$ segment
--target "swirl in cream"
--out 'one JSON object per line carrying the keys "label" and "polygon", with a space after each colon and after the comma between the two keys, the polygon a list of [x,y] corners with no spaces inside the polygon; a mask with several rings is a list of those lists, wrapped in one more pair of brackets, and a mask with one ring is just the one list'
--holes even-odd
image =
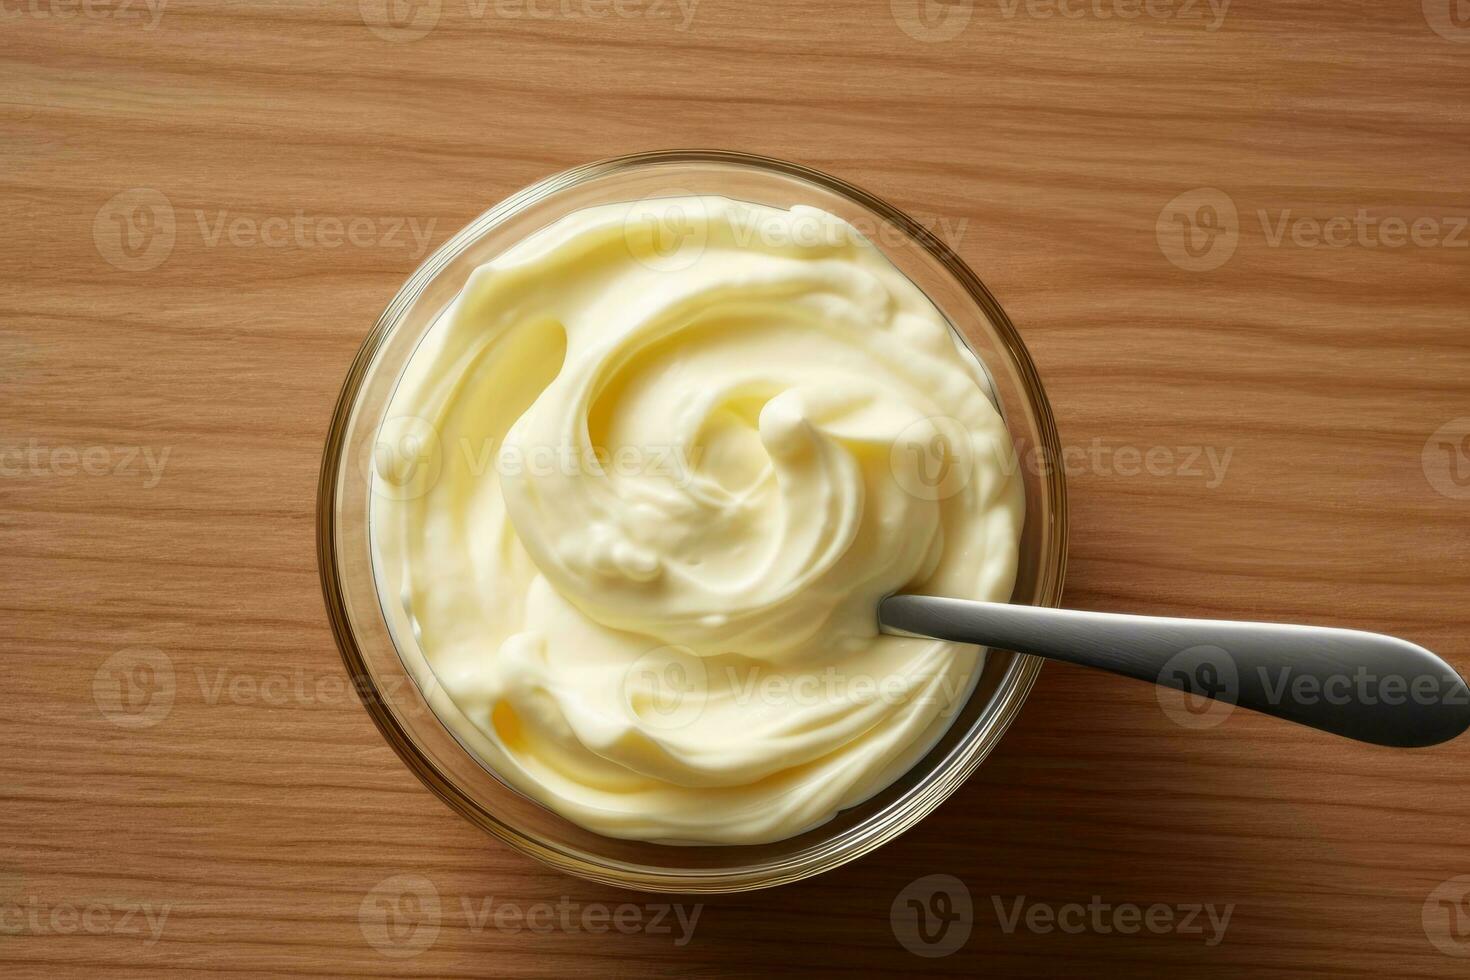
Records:
{"label": "swirl in cream", "polygon": [[[431,674],[451,701],[441,711],[465,744],[506,781],[577,824],[610,836],[678,843],[758,843],[795,836],[883,789],[915,763],[942,733],[978,676],[984,653],[970,646],[878,634],[875,612],[880,597],[900,589],[1005,601],[1013,586],[1023,503],[1008,436],[981,368],[925,295],[846,222],[812,207],[784,211],[710,196],[594,207],[567,215],[476,270],[412,355],[389,408],[385,444],[401,447],[405,431],[421,456],[407,472],[379,458],[372,515],[375,568],[384,605],[397,608]],[[666,233],[674,216],[685,234],[672,245]]]}

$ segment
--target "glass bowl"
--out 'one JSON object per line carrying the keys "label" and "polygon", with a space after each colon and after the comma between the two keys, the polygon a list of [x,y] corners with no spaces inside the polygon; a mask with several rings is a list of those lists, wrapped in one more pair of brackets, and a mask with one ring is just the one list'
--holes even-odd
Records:
{"label": "glass bowl", "polygon": [[[909,829],[956,790],[995,747],[1018,712],[1041,668],[1037,658],[992,649],[977,685],[945,734],[919,763],[885,790],[808,833],[774,843],[755,845],[680,846],[607,838],[575,825],[509,787],[466,750],[437,713],[458,711],[437,686],[416,650],[402,657],[375,587],[369,536],[372,455],[389,400],[407,360],[438,314],[459,291],[472,270],[529,234],[574,210],[600,204],[691,194],[718,195],[784,208],[806,203],[836,213],[864,233],[929,296],[984,364],[1019,456],[1026,510],[1014,602],[1056,606],[1061,599],[1066,555],[1066,504],[1058,437],[1041,382],[1016,330],[990,292],[947,244],[902,211],[839,179],[796,164],[734,152],[681,150],[639,154],[581,166],[542,180],[487,211],[433,253],[393,298],[354,360],[337,403],[324,453],[318,496],[318,550],[325,602],[338,645],[361,698],[385,738],[426,785],[474,825],[559,870],[601,882],[649,891],[707,893],[749,890],[796,881],[852,861]],[[413,644],[411,629],[395,632]]]}

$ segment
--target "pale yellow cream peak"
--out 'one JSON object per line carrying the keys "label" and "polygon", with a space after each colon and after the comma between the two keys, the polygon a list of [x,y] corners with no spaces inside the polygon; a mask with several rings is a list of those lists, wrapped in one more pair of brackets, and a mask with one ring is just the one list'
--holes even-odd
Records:
{"label": "pale yellow cream peak", "polygon": [[816,208],[779,210],[713,197],[684,197],[593,207],[567,215],[476,270],[412,356],[388,410],[375,467],[371,522],[375,572],[401,647],[460,739],[506,782],[577,824],[608,836],[677,843],[759,843],[800,834],[880,791],[915,763],[942,733],[978,677],[984,653],[970,646],[878,634],[875,609],[882,595],[901,590],[1005,601],[1012,593],[1023,506],[1011,445],[979,365],[924,294],[850,225]]}

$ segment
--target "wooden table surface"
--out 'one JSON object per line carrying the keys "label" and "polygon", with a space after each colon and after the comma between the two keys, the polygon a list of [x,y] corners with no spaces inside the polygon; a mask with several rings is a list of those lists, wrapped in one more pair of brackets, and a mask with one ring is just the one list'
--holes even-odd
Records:
{"label": "wooden table surface", "polygon": [[734,148],[793,159],[848,178],[932,222],[987,281],[1019,326],[1046,382],[1072,462],[1069,603],[1082,608],[1342,624],[1406,635],[1470,672],[1470,438],[1470,18],[1462,1],[1040,0],[767,0],[341,0],[318,4],[178,0],[3,0],[0,15],[0,533],[5,679],[0,707],[0,959],[6,976],[720,976],[753,973],[1335,975],[1465,976],[1470,944],[1470,738],[1418,752],[1365,747],[1238,710],[1226,718],[1166,711],[1150,686],[1051,664],[1004,744],[961,792],[900,841],[823,878],[767,892],[705,899],[690,932],[694,900],[623,892],[558,875],[482,835],[417,783],[350,696],[322,607],[314,549],[314,493],[327,419],[349,362],[381,309],[422,257],[485,207],[542,176],[595,158],[680,145]]}

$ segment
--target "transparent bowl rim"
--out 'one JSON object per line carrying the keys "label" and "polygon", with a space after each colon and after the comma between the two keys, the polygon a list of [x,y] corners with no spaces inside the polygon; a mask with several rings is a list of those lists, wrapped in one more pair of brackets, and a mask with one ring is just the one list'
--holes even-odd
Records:
{"label": "transparent bowl rim", "polygon": [[[336,508],[347,430],[363,384],[376,354],[419,294],[446,265],[494,227],[564,188],[633,167],[686,163],[743,166],[799,178],[850,199],[901,230],[940,263],[985,314],[1020,376],[1034,415],[1042,459],[1061,460],[1061,446],[1051,408],[1032,359],[1011,320],[983,282],[947,244],[904,211],[838,177],[793,162],[737,151],[713,149],[670,149],[617,156],[555,173],[508,197],[478,216],[426,258],[389,303],[355,356],[337,399],[323,453],[317,497],[317,556],[326,611],[346,669],[361,684],[376,688],[347,613],[338,561]],[[1015,654],[986,710],[988,724],[974,724],[971,738],[951,753],[953,764],[906,799],[896,817],[853,839],[834,838],[780,861],[734,868],[660,868],[604,859],[541,839],[503,822],[466,793],[424,753],[376,689],[362,690],[360,699],[383,736],[420,780],[450,807],[487,832],[525,854],[566,873],[605,884],[651,892],[728,893],[771,887],[811,877],[859,858],[910,829],[960,787],[994,749],[1020,711],[1041,669],[1041,658]],[[1039,604],[1059,606],[1066,572],[1068,525],[1066,488],[1061,466],[1051,465],[1041,475],[1053,505],[1051,547],[1043,557]]]}

